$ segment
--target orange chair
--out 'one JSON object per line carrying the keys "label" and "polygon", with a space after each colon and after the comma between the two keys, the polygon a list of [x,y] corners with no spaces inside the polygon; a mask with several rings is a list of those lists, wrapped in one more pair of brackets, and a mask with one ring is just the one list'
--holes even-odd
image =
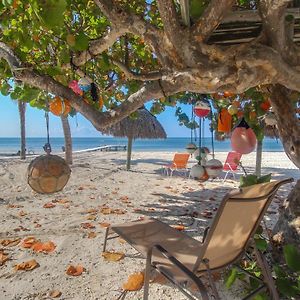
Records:
{"label": "orange chair", "polygon": [[186,176],[189,171],[187,167],[188,160],[190,156],[190,154],[186,153],[176,153],[174,156],[173,161],[171,164],[163,166],[163,169],[167,176],[169,173],[170,170],[170,176],[172,176],[174,171],[183,171],[185,174]]}
{"label": "orange chair", "polygon": [[237,171],[240,161],[242,154],[234,151],[232,151],[228,153],[226,160],[223,167],[223,171],[226,172],[225,176],[223,180],[224,182],[230,172],[232,174],[234,179],[235,179],[235,172]]}

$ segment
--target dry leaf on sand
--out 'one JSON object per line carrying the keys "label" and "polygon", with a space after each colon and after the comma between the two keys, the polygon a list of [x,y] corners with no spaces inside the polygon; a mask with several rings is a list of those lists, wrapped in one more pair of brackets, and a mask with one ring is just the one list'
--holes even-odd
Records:
{"label": "dry leaf on sand", "polygon": [[50,202],[47,203],[42,206],[45,208],[54,208],[56,205],[54,203]]}
{"label": "dry leaf on sand", "polygon": [[49,297],[53,298],[57,298],[61,296],[62,294],[63,293],[58,290],[53,290],[49,292]]}
{"label": "dry leaf on sand", "polygon": [[49,242],[41,243],[43,242],[38,242],[33,245],[32,248],[33,251],[38,252],[49,253],[54,251],[56,247],[56,245],[51,241],[47,241]]}
{"label": "dry leaf on sand", "polygon": [[125,254],[122,252],[111,252],[105,251],[107,252],[103,252],[102,255],[103,256],[105,260],[113,262],[119,261],[125,257]]}
{"label": "dry leaf on sand", "polygon": [[91,238],[89,239],[94,238],[97,236],[96,232],[89,232],[88,234],[88,238]]}
{"label": "dry leaf on sand", "polygon": [[5,247],[8,247],[6,246],[10,247],[15,246],[19,244],[21,240],[22,239],[19,238],[15,239],[7,239],[1,240],[0,244]]}
{"label": "dry leaf on sand", "polygon": [[5,253],[0,251],[0,266],[4,265],[4,264],[8,259],[9,261],[9,256]]}
{"label": "dry leaf on sand", "polygon": [[110,226],[110,223],[104,222],[100,222],[102,223],[99,223],[101,227],[106,228]]}
{"label": "dry leaf on sand", "polygon": [[85,270],[83,266],[79,265],[76,266],[70,265],[67,268],[66,273],[67,275],[74,276],[78,276],[82,274],[84,270]]}
{"label": "dry leaf on sand", "polygon": [[83,223],[81,223],[81,227],[85,229],[92,229],[96,227],[92,224],[87,222]]}
{"label": "dry leaf on sand", "polygon": [[127,291],[135,291],[139,290],[143,287],[144,281],[144,273],[142,272],[137,272],[139,273],[135,273],[129,276],[127,282],[123,284],[123,289]]}
{"label": "dry leaf on sand", "polygon": [[31,248],[34,244],[38,242],[38,240],[34,237],[30,236],[32,237],[28,237],[23,240],[20,246],[24,248]]}
{"label": "dry leaf on sand", "polygon": [[185,230],[185,226],[183,225],[174,225],[170,226],[177,230],[180,231],[184,231]]}
{"label": "dry leaf on sand", "polygon": [[27,271],[32,270],[39,266],[39,265],[35,259],[32,259],[32,260],[25,262],[15,265],[15,270],[22,270]]}

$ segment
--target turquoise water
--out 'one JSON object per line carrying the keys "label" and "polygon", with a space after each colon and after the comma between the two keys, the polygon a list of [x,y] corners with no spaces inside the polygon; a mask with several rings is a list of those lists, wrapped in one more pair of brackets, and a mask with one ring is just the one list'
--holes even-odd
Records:
{"label": "turquoise water", "polygon": [[[134,151],[183,151],[190,140],[187,136],[186,138],[168,138],[164,140],[141,140],[141,139],[134,141],[133,146]],[[127,139],[123,138],[97,137],[92,138],[73,138],[73,151],[98,147],[105,145],[127,145]],[[0,153],[16,153],[20,148],[20,138],[0,138]],[[46,143],[46,138],[26,138],[26,150],[32,150],[36,153],[40,153],[43,152],[42,146]],[[263,151],[283,151],[282,142],[271,139],[264,139]],[[64,144],[64,138],[51,138],[50,141],[53,152],[61,152],[61,148]],[[215,147],[215,151],[231,151],[230,140],[220,142],[218,141],[214,141]],[[211,138],[204,138],[202,145],[211,149]]]}

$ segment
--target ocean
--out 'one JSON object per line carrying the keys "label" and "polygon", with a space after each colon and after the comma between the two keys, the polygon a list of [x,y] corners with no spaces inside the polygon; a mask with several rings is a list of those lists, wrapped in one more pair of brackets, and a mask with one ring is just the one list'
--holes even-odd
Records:
{"label": "ocean", "polygon": [[[187,144],[190,143],[190,138],[186,137],[171,137],[164,140],[162,139],[157,140],[147,139],[138,139],[133,142],[133,151],[149,151],[153,152],[158,151],[183,152]],[[127,145],[127,138],[96,137],[90,138],[83,138],[73,137],[73,151],[94,148],[106,145]],[[0,138],[0,154],[15,154],[20,148],[20,138]],[[43,146],[46,142],[46,138],[26,138],[26,149],[31,152],[38,153],[43,153]],[[263,151],[280,152],[284,150],[279,139],[278,141],[266,138],[263,143]],[[52,152],[61,152],[64,145],[64,138],[51,138],[50,143],[52,148]],[[230,139],[223,141],[214,141],[215,151],[231,151]],[[201,146],[205,146],[212,150],[211,142],[211,138],[204,138]],[[195,142],[196,146],[199,142]]]}

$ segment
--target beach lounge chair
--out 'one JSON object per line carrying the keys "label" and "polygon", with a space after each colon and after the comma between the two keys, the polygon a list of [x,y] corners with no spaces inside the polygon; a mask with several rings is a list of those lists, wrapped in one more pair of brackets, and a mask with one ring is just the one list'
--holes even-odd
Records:
{"label": "beach lounge chair", "polygon": [[170,176],[172,176],[174,171],[183,171],[187,176],[188,170],[187,165],[190,155],[191,154],[185,153],[175,153],[173,160],[173,161],[171,164],[163,166],[163,169],[167,176],[168,175],[170,170]]}
{"label": "beach lounge chair", "polygon": [[242,154],[239,153],[234,151],[232,151],[228,153],[226,160],[223,167],[223,171],[226,172],[226,173],[223,180],[224,181],[226,180],[229,173],[231,173],[232,174],[234,179],[235,179],[235,172],[237,171],[240,161]]}
{"label": "beach lounge chair", "polygon": [[[265,259],[252,242],[253,237],[273,197],[280,186],[294,180],[286,179],[281,181],[259,184],[233,191],[225,196],[210,227],[205,230],[202,242],[194,239],[183,232],[179,231],[160,221],[150,218],[108,227],[105,236],[103,251],[106,251],[107,240],[120,236],[125,240],[146,258],[146,264],[144,286],[144,300],[148,300],[149,274],[152,268],[157,270],[173,283],[190,299],[198,299],[187,289],[190,283],[194,283],[199,290],[202,299],[209,299],[207,290],[199,277],[206,275],[209,281],[212,294],[216,299],[220,299],[211,273],[217,270],[222,270],[226,267],[240,260],[250,243],[254,248],[258,264],[262,270],[263,279],[257,277],[261,285],[244,299],[250,299],[264,289],[268,288],[272,299],[279,300],[270,270]],[[110,237],[110,232],[114,232],[118,235]]]}

